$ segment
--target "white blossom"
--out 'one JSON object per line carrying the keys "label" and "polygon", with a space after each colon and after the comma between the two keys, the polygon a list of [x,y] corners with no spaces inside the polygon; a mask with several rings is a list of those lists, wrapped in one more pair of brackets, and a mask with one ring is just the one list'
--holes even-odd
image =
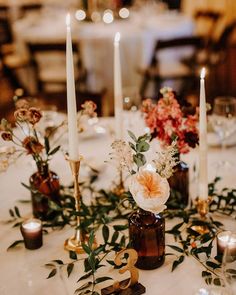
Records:
{"label": "white blossom", "polygon": [[167,178],[171,177],[174,171],[174,167],[179,163],[179,159],[176,156],[178,152],[176,145],[176,141],[173,141],[171,145],[167,147],[163,150],[157,153],[158,158],[155,160],[153,160],[155,167],[157,171],[163,178]]}
{"label": "white blossom", "polygon": [[115,140],[112,144],[111,146],[113,151],[110,155],[112,160],[115,161],[117,168],[120,170],[126,169],[127,170],[130,172],[132,169],[134,163],[133,161],[133,157],[132,150],[128,144],[124,141],[120,140]]}

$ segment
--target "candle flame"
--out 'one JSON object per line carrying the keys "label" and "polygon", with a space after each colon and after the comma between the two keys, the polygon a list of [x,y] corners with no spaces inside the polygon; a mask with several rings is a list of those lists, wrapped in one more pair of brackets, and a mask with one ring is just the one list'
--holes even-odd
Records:
{"label": "candle flame", "polygon": [[206,73],[206,69],[204,66],[201,71],[200,78],[203,79],[205,78]]}
{"label": "candle flame", "polygon": [[118,32],[115,34],[114,43],[119,43],[120,42],[120,38],[121,36],[119,32]]}
{"label": "candle flame", "polygon": [[67,13],[66,18],[66,24],[68,28],[70,26],[70,22],[71,16],[70,18],[70,13]]}

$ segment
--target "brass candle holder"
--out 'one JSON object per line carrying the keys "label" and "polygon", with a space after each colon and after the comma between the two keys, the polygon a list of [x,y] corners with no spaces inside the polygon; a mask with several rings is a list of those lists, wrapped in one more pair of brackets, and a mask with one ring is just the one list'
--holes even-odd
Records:
{"label": "brass candle holder", "polygon": [[[84,241],[83,235],[79,227],[80,227],[80,216],[77,214],[76,220],[76,224],[75,235],[67,239],[64,244],[64,248],[69,251],[74,251],[78,253],[79,254],[84,253],[84,251],[82,247],[82,244]],[[74,188],[75,208],[77,213],[80,211],[80,205],[81,197],[79,187],[79,180],[78,182],[81,158],[81,156],[79,160],[72,160],[67,157],[66,159],[69,163],[73,178]]]}
{"label": "brass candle holder", "polygon": [[[210,196],[209,195],[207,199],[201,199],[198,197],[195,201],[195,206],[202,221],[206,221],[207,219],[207,215],[209,212],[209,206],[212,201],[212,197]],[[192,229],[201,234],[204,234],[209,232],[209,229],[206,227],[208,226],[200,225],[196,225],[192,227]]]}

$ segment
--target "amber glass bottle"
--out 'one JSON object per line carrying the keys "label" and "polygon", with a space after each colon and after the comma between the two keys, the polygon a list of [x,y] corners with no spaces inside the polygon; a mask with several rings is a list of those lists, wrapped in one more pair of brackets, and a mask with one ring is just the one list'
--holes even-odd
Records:
{"label": "amber glass bottle", "polygon": [[35,217],[45,220],[53,217],[53,214],[50,214],[49,209],[48,202],[49,200],[53,201],[58,204],[60,203],[59,194],[60,184],[58,175],[54,172],[50,171],[47,164],[38,165],[38,171],[30,177],[30,185],[32,189],[31,192],[32,203],[33,213]]}
{"label": "amber glass bottle", "polygon": [[[174,193],[170,198],[167,205],[169,209],[174,209],[180,205],[181,203],[181,207],[185,207],[188,205],[189,197],[189,169],[188,165],[184,162],[180,161],[175,168],[175,172],[174,173],[168,180],[170,187],[174,192]],[[177,199],[173,200],[174,196]]]}
{"label": "amber glass bottle", "polygon": [[161,266],[164,262],[165,256],[165,221],[161,214],[154,214],[150,212],[140,209],[139,209],[130,216],[129,221],[129,234],[131,247],[137,251],[138,255],[138,260],[135,266],[140,269],[144,269],[148,270],[157,268]]}

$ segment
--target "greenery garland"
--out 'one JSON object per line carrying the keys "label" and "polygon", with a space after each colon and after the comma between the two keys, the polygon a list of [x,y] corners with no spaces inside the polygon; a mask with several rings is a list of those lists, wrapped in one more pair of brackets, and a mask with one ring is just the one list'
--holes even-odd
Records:
{"label": "greenery garland", "polygon": [[[80,228],[88,234],[88,240],[83,244],[83,248],[86,254],[83,259],[84,269],[84,275],[78,278],[78,283],[84,280],[88,280],[84,284],[75,290],[75,294],[81,295],[86,294],[90,294],[95,295],[99,294],[95,289],[96,285],[112,278],[98,275],[98,270],[104,266],[104,261],[116,268],[118,268],[113,261],[107,259],[107,255],[111,253],[115,253],[129,246],[129,242],[126,232],[128,225],[127,221],[130,213],[135,209],[135,205],[130,194],[125,192],[121,197],[113,192],[108,192],[104,190],[96,191],[93,184],[97,177],[98,172],[94,171],[89,181],[81,183],[82,190],[89,189],[92,193],[96,195],[90,206],[86,206],[82,203],[80,212],[81,222]],[[166,219],[178,218],[179,222],[165,233],[172,235],[177,245],[165,245],[173,251],[165,254],[175,257],[171,267],[173,272],[179,265],[183,263],[186,257],[191,257],[198,261],[202,267],[202,276],[208,284],[223,285],[224,283],[219,270],[221,270],[222,256],[212,256],[213,242],[218,231],[223,229],[223,224],[218,221],[213,219],[213,213],[223,214],[235,218],[236,214],[236,190],[224,188],[219,192],[217,192],[216,185],[220,179],[216,178],[213,183],[209,184],[209,193],[213,198],[210,208],[210,217],[206,221],[200,220],[195,207],[184,209],[167,210],[163,212]],[[75,226],[76,212],[71,187],[62,187],[61,192],[62,202],[60,206],[52,202],[49,203],[50,209],[58,214],[53,220],[43,222],[43,226],[44,232],[48,232],[48,229],[62,228],[67,225]],[[64,262],[60,259],[53,260],[45,266],[50,268],[50,272],[47,278],[51,278],[57,274],[58,267],[61,268],[66,267],[68,278],[74,269],[74,264],[80,260],[77,256],[75,252],[69,252],[70,262]],[[13,227],[20,226],[24,219],[21,215],[18,207],[9,210],[11,218],[8,222],[13,222]],[[97,229],[102,231],[103,242],[95,249],[92,248]],[[200,226],[205,226],[209,232],[201,234],[194,230],[192,226]],[[13,243],[8,249],[12,248],[23,242],[20,240]]]}

